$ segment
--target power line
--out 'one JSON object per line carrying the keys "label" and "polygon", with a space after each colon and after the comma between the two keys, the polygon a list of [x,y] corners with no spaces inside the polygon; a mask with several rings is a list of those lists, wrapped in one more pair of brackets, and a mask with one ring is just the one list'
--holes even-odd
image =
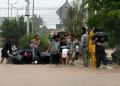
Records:
{"label": "power line", "polygon": [[[56,10],[60,8],[58,7],[35,7],[34,11],[35,10]],[[0,7],[0,9],[8,10],[8,8],[6,7]],[[19,10],[26,10],[26,8],[24,7],[18,7],[18,10],[20,8],[24,8],[22,9]],[[30,9],[31,10],[32,10],[31,6]],[[16,9],[12,9],[15,10],[16,10]]]}

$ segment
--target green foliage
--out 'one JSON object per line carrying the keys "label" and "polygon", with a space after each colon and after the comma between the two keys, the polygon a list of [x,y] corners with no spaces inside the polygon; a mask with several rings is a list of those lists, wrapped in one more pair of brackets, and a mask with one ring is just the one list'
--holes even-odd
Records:
{"label": "green foliage", "polygon": [[35,33],[31,34],[33,33],[29,33],[29,35],[25,35],[21,36],[21,38],[19,40],[19,48],[22,49],[27,49],[27,43],[33,39],[35,38]]}
{"label": "green foliage", "polygon": [[[26,34],[27,28],[26,26],[27,24],[25,20],[24,16],[20,16],[18,20],[15,18],[10,20],[5,18],[5,19],[2,23],[1,28],[2,32],[1,33],[1,37],[5,39],[4,43],[10,39],[8,38],[12,35],[15,36],[15,40],[14,43],[18,48],[19,44],[18,41],[21,36]],[[30,27],[30,32],[32,31],[32,28]],[[30,21],[30,25],[31,26],[32,23]]]}
{"label": "green foliage", "polygon": [[[19,39],[19,44],[20,44],[19,48],[22,49],[27,49],[27,43],[33,39],[35,38],[35,33],[37,32],[32,33],[34,34],[30,33],[29,35],[24,35],[20,38],[22,39]],[[48,39],[48,35],[42,35],[44,36],[39,36],[40,44],[39,48],[41,52],[42,51],[46,51],[48,48],[49,44]]]}
{"label": "green foliage", "polygon": [[103,31],[107,33],[108,33],[109,37],[109,47],[113,48],[119,44],[120,44],[119,35],[120,37],[120,1],[110,0],[101,0],[103,1],[95,0],[90,0],[88,8],[90,11],[94,11],[97,12],[88,19],[87,20],[86,22],[88,27],[92,28],[93,27],[100,27],[101,31]]}
{"label": "green foliage", "polygon": [[50,44],[49,45],[48,37],[50,36],[46,35],[42,35],[44,36],[39,36],[40,42],[40,43],[39,49],[42,51],[46,51],[48,48]]}

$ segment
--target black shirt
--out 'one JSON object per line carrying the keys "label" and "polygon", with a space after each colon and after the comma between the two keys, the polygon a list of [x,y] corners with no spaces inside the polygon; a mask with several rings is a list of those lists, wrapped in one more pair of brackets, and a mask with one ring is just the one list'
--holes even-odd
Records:
{"label": "black shirt", "polygon": [[[96,45],[96,53],[105,53],[105,50],[104,46],[100,45]],[[102,42],[103,41],[99,41],[100,43],[104,43],[104,41]]]}
{"label": "black shirt", "polygon": [[3,48],[3,49],[6,53],[9,49],[10,53],[12,53],[11,43],[10,39],[8,42],[6,42]]}
{"label": "black shirt", "polygon": [[63,50],[66,46],[67,48],[67,43],[64,43],[60,42],[60,52],[62,52],[62,48]]}

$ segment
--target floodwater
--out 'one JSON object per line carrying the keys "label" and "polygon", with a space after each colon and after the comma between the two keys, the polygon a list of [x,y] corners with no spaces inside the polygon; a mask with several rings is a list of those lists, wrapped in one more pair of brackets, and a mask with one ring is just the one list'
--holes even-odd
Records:
{"label": "floodwater", "polygon": [[106,69],[102,68],[102,67],[98,69],[90,67],[86,68],[87,67],[83,67],[82,62],[81,62],[79,66],[71,66],[57,65],[59,66],[53,65],[32,65],[34,64],[26,65],[19,65],[9,64],[5,64],[5,62],[2,64],[0,64],[0,86],[120,86],[120,66],[119,66],[115,64],[109,65],[114,68],[110,69]]}

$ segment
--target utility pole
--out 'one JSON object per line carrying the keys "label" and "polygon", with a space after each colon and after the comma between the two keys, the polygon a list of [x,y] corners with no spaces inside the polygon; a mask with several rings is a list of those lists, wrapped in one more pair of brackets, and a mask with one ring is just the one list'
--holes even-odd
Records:
{"label": "utility pole", "polygon": [[11,19],[12,17],[12,4],[11,6]]}
{"label": "utility pole", "polygon": [[[27,34],[29,34],[29,16],[27,16]],[[27,11],[29,11],[29,0],[28,0],[27,5]]]}
{"label": "utility pole", "polygon": [[11,5],[11,18],[12,16],[12,9],[13,5],[19,3],[17,2],[12,4],[7,3],[5,4]]}
{"label": "utility pole", "polygon": [[9,18],[9,0],[8,1],[8,20]]}
{"label": "utility pole", "polygon": [[24,8],[20,8],[12,7],[16,9],[17,9],[17,17],[16,15],[18,21],[18,15],[19,17],[18,12],[19,10]]}
{"label": "utility pole", "polygon": [[25,11],[25,16],[27,16],[27,33],[29,36],[29,17],[30,13],[29,8],[29,2],[30,4],[29,0],[25,0],[26,3],[27,1],[26,13]]}
{"label": "utility pole", "polygon": [[13,5],[19,3],[17,2],[12,4],[11,5],[11,18],[12,16],[12,7]]}
{"label": "utility pole", "polygon": [[18,19],[18,13],[19,9],[17,9],[17,21]]}
{"label": "utility pole", "polygon": [[32,20],[32,34],[33,34],[34,22],[34,0],[33,1],[33,9]]}

